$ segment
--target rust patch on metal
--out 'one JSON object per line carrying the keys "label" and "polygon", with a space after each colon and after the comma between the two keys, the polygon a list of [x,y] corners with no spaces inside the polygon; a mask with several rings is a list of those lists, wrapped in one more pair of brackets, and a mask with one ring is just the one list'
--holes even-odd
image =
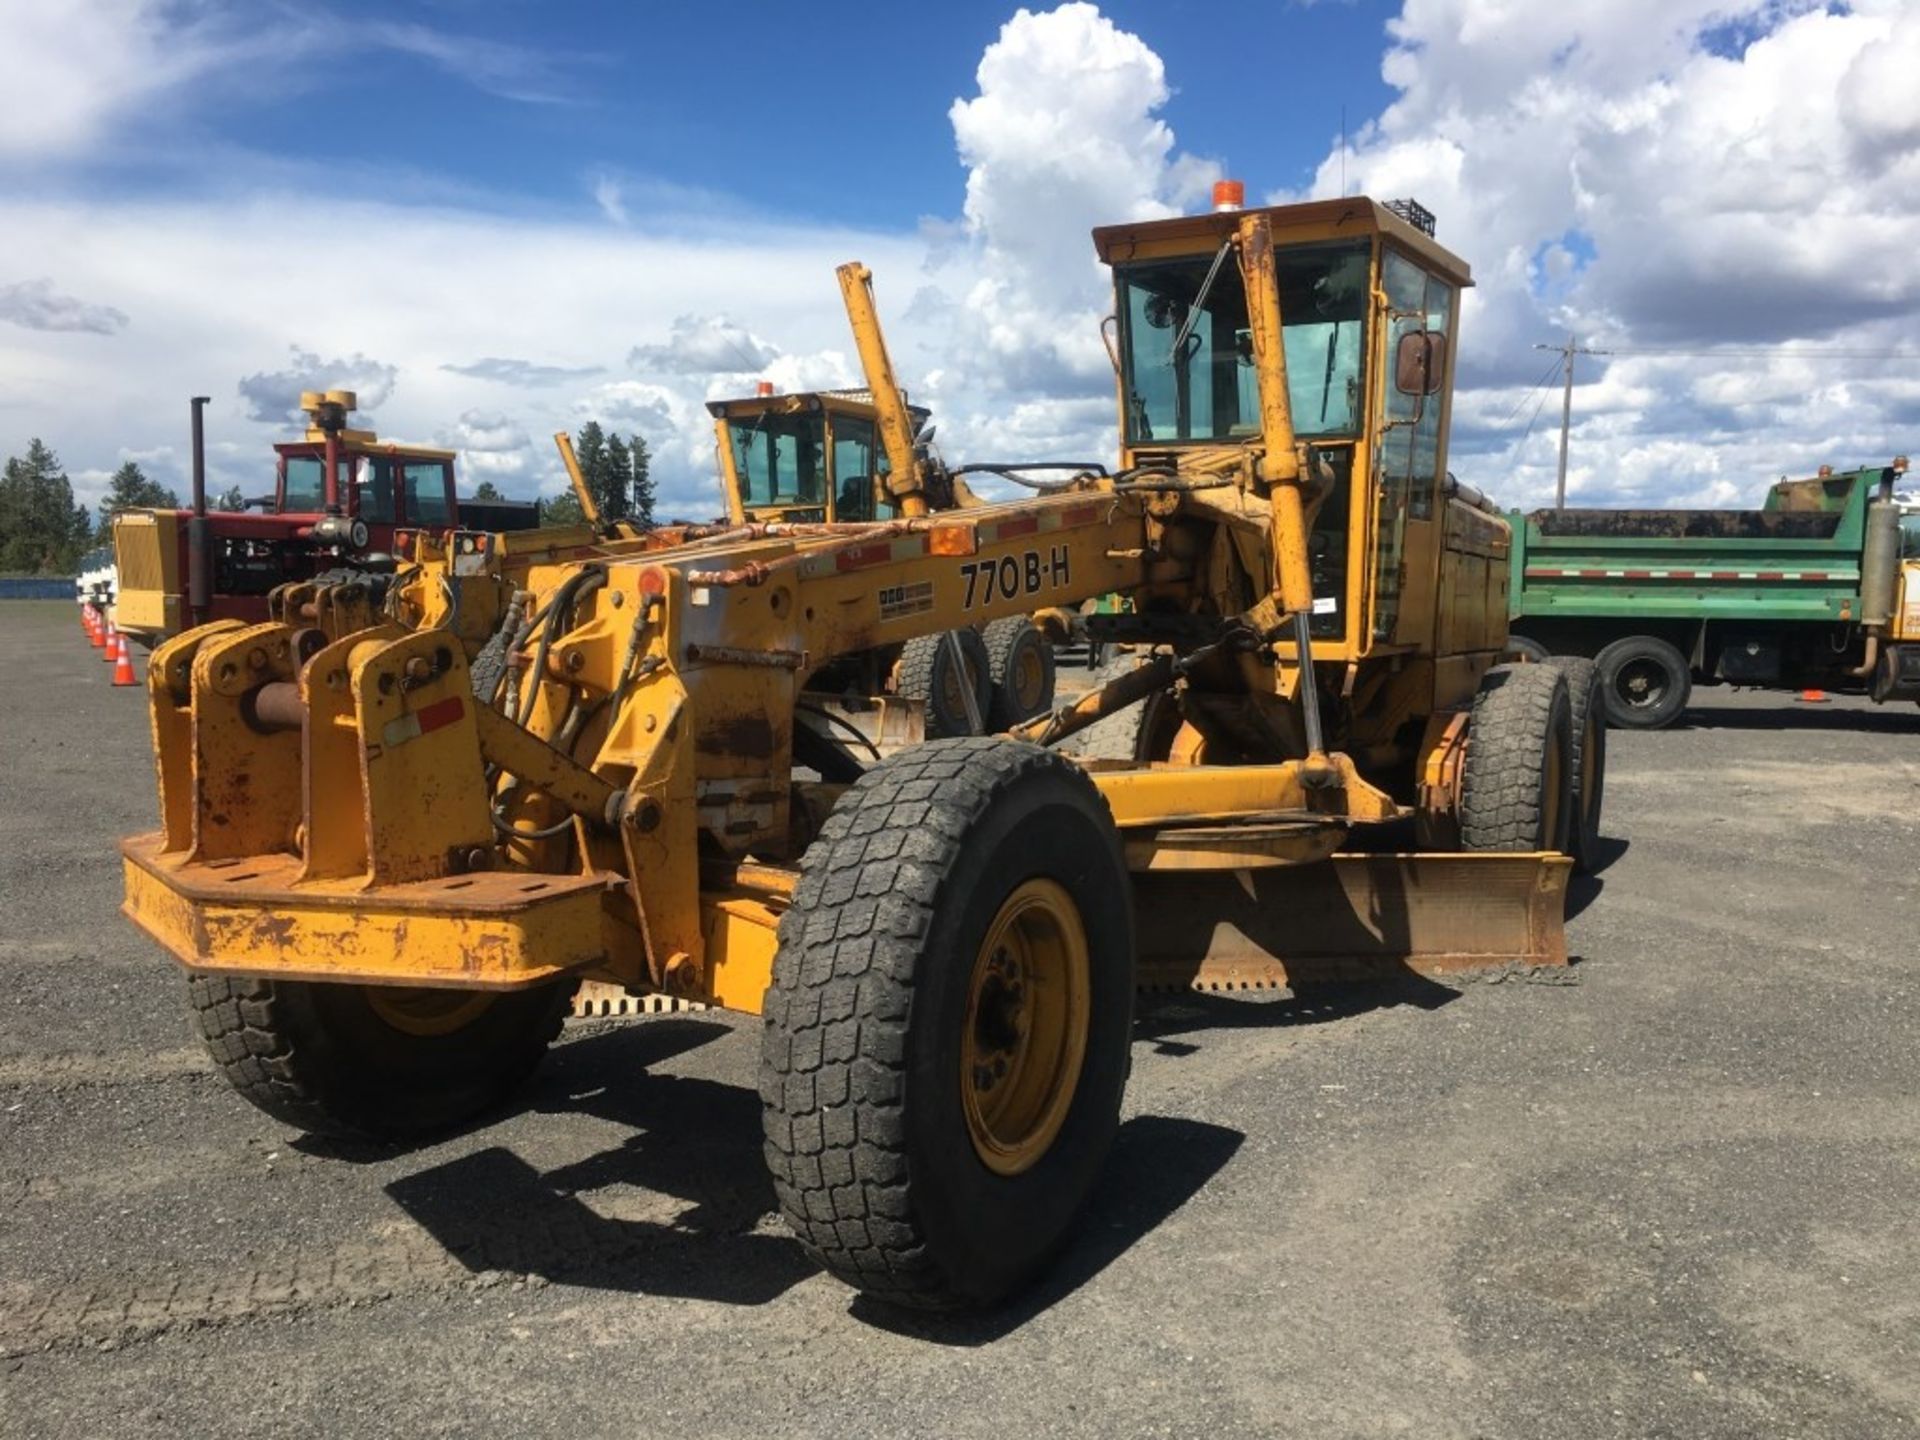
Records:
{"label": "rust patch on metal", "polygon": [[731,717],[710,728],[698,730],[694,747],[700,754],[749,758],[766,758],[772,756],[785,741],[784,727],[776,725],[772,716],[750,713]]}

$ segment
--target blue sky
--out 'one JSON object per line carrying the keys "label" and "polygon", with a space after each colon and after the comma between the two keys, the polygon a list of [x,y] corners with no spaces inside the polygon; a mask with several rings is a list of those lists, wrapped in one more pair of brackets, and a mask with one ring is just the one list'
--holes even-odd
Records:
{"label": "blue sky", "polygon": [[458,448],[466,475],[527,495],[562,483],[548,437],[591,416],[648,435],[666,492],[689,515],[713,506],[707,400],[768,378],[788,389],[856,380],[831,270],[849,257],[871,263],[902,378],[936,410],[949,460],[1109,453],[1114,445],[1111,379],[1096,328],[1109,300],[1085,239],[1091,224],[1198,207],[1223,169],[1269,201],[1336,193],[1344,106],[1349,190],[1422,199],[1477,276],[1462,323],[1453,469],[1502,499],[1528,505],[1551,493],[1556,441],[1538,346],[1572,333],[1612,356],[1582,363],[1574,409],[1572,494],[1602,504],[1750,502],[1772,477],[1909,450],[1920,421],[1920,367],[1902,360],[1920,327],[1912,216],[1920,212],[1920,109],[1901,100],[1920,68],[1920,7],[1907,0],[1267,0],[1112,0],[1025,11],[1010,3],[707,6],[471,3],[282,5],[249,0],[67,0],[0,9],[0,452],[45,437],[88,499],[124,458],[179,483],[185,394],[210,393],[215,479],[252,487],[301,387],[349,385],[381,433]]}
{"label": "blue sky", "polygon": [[[466,184],[479,194],[576,210],[591,202],[592,179],[603,172],[727,195],[780,216],[884,229],[910,229],[920,216],[956,213],[965,176],[955,159],[948,112],[1014,7],[1001,3],[716,6],[482,0],[456,5],[337,4],[328,23],[350,35],[358,24],[412,24],[435,31],[448,57],[438,62],[395,48],[364,50],[308,67],[278,94],[268,85],[200,117],[221,141],[290,158],[308,155],[319,140],[358,160]],[[1382,108],[1391,94],[1379,75],[1385,21],[1397,7],[1377,3],[1290,5],[1272,0],[1127,0],[1101,10],[1162,57],[1175,91],[1162,113],[1189,152],[1222,159],[1256,191],[1303,186],[1337,134],[1343,105],[1356,125]],[[1264,82],[1233,57],[1274,56],[1271,80]],[[124,166],[110,176],[113,185],[141,184],[140,167]],[[161,171],[144,182],[164,187],[189,183],[179,171]],[[1274,92],[1270,103],[1249,103],[1249,89]]]}

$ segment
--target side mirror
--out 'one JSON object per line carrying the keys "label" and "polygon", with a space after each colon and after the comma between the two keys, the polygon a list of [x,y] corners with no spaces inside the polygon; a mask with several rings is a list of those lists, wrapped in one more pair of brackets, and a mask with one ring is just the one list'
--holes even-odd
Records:
{"label": "side mirror", "polygon": [[1439,390],[1445,370],[1446,335],[1441,332],[1418,330],[1403,334],[1398,343],[1395,360],[1395,387],[1402,394],[1422,396],[1433,394]]}

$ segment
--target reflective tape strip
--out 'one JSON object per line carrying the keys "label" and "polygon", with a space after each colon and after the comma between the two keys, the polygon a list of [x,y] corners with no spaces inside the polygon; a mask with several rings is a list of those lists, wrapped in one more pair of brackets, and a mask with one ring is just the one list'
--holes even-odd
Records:
{"label": "reflective tape strip", "polygon": [[460,696],[454,694],[414,712],[407,713],[388,723],[382,730],[383,744],[388,748],[394,748],[420,736],[454,723],[462,717],[464,707]]}
{"label": "reflective tape strip", "polygon": [[835,554],[834,563],[837,571],[848,572],[918,557],[928,553],[928,540],[924,532],[850,547]]}
{"label": "reflective tape strip", "polygon": [[1524,577],[1530,579],[1574,578],[1593,579],[1649,579],[1658,580],[1824,582],[1852,579],[1852,576],[1831,572],[1735,571],[1671,570],[1623,570],[1529,566],[1524,569]]}

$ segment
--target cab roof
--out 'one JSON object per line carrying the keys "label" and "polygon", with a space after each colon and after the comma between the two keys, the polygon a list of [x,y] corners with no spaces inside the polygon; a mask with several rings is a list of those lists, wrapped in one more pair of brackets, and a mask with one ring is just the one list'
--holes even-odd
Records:
{"label": "cab roof", "polygon": [[[864,388],[853,389],[791,392],[786,394],[707,401],[706,408],[716,418],[730,418],[760,415],[792,415],[824,411],[867,418],[876,418],[871,391]],[[910,413],[924,417],[931,413],[923,407],[914,405],[909,401],[906,406]]]}
{"label": "cab roof", "polygon": [[1416,257],[1431,269],[1464,288],[1473,284],[1467,262],[1378,202],[1362,195],[1336,199],[1199,214],[1097,227],[1091,232],[1100,261],[1110,265],[1186,252],[1209,253],[1230,237],[1245,216],[1260,213],[1269,217],[1276,247],[1378,234]]}
{"label": "cab roof", "polygon": [[[340,434],[341,452],[350,455],[388,455],[396,458],[440,461],[457,459],[457,452],[452,450],[380,440],[373,432],[346,430]],[[325,446],[324,432],[310,430],[306,439],[299,441],[277,442],[273,448],[282,455],[309,454]]]}

